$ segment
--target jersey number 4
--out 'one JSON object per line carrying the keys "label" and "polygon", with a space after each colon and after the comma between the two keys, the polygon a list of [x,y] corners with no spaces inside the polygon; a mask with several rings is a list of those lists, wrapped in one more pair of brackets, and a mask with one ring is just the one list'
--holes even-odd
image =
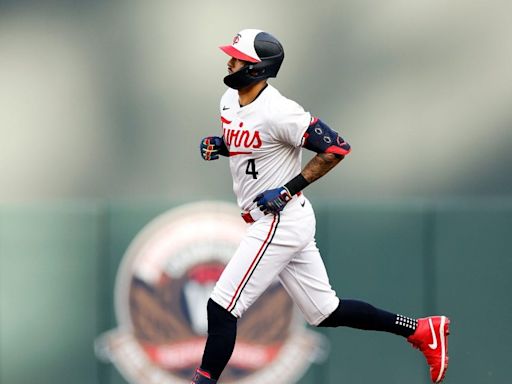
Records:
{"label": "jersey number 4", "polygon": [[249,159],[247,163],[246,172],[246,174],[251,175],[252,175],[253,179],[257,179],[258,172],[256,170],[255,159]]}

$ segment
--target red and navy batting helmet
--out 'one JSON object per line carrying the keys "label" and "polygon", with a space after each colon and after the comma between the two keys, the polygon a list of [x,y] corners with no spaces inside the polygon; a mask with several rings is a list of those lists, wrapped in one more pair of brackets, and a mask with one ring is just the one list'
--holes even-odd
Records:
{"label": "red and navy batting helmet", "polygon": [[257,29],[245,29],[236,34],[231,45],[220,46],[220,49],[230,56],[248,63],[240,70],[225,77],[224,82],[228,87],[236,89],[241,89],[261,80],[276,76],[284,59],[284,51],[282,45],[275,37],[268,33]]}

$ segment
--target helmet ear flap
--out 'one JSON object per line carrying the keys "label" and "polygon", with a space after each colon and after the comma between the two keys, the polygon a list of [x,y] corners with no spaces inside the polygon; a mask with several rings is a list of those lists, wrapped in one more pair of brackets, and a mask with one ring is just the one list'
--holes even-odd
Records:
{"label": "helmet ear flap", "polygon": [[265,75],[267,67],[258,66],[257,64],[249,64],[246,70],[248,75],[254,78],[259,78]]}

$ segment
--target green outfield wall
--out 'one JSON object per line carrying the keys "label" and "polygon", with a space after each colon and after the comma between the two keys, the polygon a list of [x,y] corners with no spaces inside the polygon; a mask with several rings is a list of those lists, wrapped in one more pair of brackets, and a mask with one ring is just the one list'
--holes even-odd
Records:
{"label": "green outfield wall", "polygon": [[[446,382],[451,384],[486,383],[510,383],[509,367],[512,358],[512,200],[388,203],[355,202],[336,205],[314,200],[317,216],[317,239],[334,286],[341,297],[362,299],[382,308],[413,316],[442,313],[452,318],[452,334],[450,338],[450,367]],[[0,384],[120,384],[125,382],[112,365],[98,361],[93,351],[93,341],[100,333],[116,327],[113,309],[114,281],[118,265],[128,245],[138,231],[155,216],[176,205],[168,202],[152,203],[134,203],[77,202],[62,204],[0,207]],[[427,370],[422,356],[400,338],[391,335],[347,329],[321,330],[330,339],[330,352],[326,361],[311,368],[299,383],[306,384],[429,383]]]}

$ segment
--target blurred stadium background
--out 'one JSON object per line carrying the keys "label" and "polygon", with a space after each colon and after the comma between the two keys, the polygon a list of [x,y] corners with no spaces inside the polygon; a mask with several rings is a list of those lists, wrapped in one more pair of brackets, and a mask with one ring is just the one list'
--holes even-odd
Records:
{"label": "blurred stadium background", "polygon": [[[380,306],[420,317],[435,310],[452,316],[451,364],[446,383],[508,383],[512,354],[512,279],[512,94],[511,3],[504,0],[322,1],[262,1],[255,3],[216,1],[0,1],[0,5],[0,383],[5,384],[56,383],[112,384],[124,383],[113,367],[96,360],[92,346],[95,336],[116,326],[112,308],[113,282],[118,264],[130,240],[153,216],[182,203],[207,199],[233,201],[229,171],[223,161],[205,164],[198,154],[198,138],[218,132],[218,100],[223,91],[226,57],[217,48],[246,26],[268,30],[282,41],[287,55],[278,79],[272,81],[281,91],[336,128],[354,147],[348,161],[306,191],[318,210],[318,236],[334,285],[342,296],[363,298]],[[388,335],[345,330],[326,331],[333,344],[327,361],[310,369],[300,383],[428,383],[422,356]]]}

